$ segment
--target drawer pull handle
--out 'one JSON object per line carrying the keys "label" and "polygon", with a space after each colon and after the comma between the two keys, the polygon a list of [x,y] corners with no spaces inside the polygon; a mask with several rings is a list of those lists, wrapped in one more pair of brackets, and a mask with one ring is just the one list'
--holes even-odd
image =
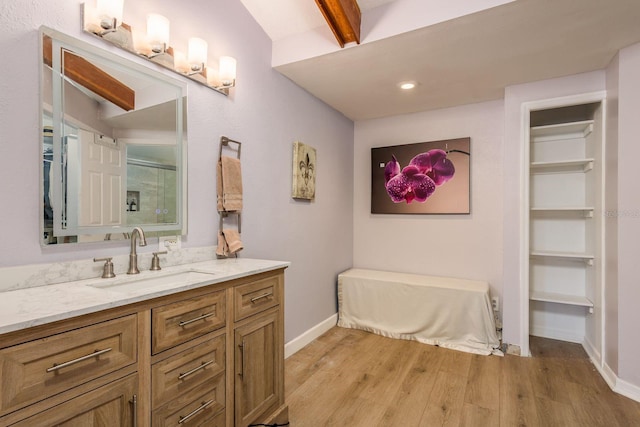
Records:
{"label": "drawer pull handle", "polygon": [[76,359],[59,364],[55,364],[51,367],[46,370],[47,373],[49,373],[72,365],[88,359],[94,358],[111,351],[113,348],[108,348],[101,350],[96,350],[92,353],[78,358]]}
{"label": "drawer pull handle", "polygon": [[215,362],[215,360],[211,360],[207,362],[201,362],[201,365],[187,372],[179,374],[178,379],[181,380],[198,371],[202,369]]}
{"label": "drawer pull handle", "polygon": [[182,327],[197,321],[205,319],[214,315],[216,313],[206,313],[208,314],[204,314],[196,318],[189,320],[180,322],[179,325],[180,326]]}
{"label": "drawer pull handle", "polygon": [[238,373],[239,376],[242,377],[244,376],[245,358],[245,346],[246,344],[244,339],[243,339],[241,344],[237,345],[241,353],[241,369]]}
{"label": "drawer pull handle", "polygon": [[273,292],[271,291],[255,297],[254,297],[250,299],[251,303],[255,303],[257,301],[261,299],[266,298],[273,295]]}
{"label": "drawer pull handle", "polygon": [[189,419],[197,414],[214,402],[214,400],[213,399],[206,402],[202,402],[201,406],[196,409],[187,415],[185,416],[180,416],[178,423],[181,424],[186,423]]}
{"label": "drawer pull handle", "polygon": [[131,400],[129,401],[132,405],[133,420],[132,421],[132,427],[137,427],[137,417],[138,419],[137,410],[138,408],[137,395],[134,394]]}

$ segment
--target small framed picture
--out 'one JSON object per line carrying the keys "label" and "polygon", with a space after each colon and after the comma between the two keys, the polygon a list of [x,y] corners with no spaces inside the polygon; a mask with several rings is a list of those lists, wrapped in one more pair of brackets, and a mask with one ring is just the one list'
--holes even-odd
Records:
{"label": "small framed picture", "polygon": [[315,185],[317,169],[317,162],[316,149],[299,141],[293,142],[292,189],[292,197],[298,199],[315,200]]}

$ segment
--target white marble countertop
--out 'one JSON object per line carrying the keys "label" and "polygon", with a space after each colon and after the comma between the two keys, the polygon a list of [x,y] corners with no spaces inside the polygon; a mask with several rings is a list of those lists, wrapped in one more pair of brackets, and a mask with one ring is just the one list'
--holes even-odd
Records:
{"label": "white marble countertop", "polygon": [[95,278],[8,291],[0,293],[0,334],[14,331],[146,300],[208,285],[224,282],[262,272],[288,267],[290,262],[237,258],[231,258],[192,263],[163,268],[159,271],[142,271],[137,275],[122,274],[110,279]]}

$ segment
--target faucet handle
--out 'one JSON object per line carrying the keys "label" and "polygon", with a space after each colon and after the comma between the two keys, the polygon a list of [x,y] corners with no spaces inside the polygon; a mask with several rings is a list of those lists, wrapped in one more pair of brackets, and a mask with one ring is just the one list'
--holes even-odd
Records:
{"label": "faucet handle", "polygon": [[165,251],[153,252],[153,256],[150,270],[154,271],[161,270],[159,259],[158,255],[164,254],[168,254],[167,253],[166,249]]}
{"label": "faucet handle", "polygon": [[111,278],[115,277],[114,271],[114,267],[112,261],[112,257],[107,257],[105,258],[94,258],[93,261],[96,262],[100,262],[104,261],[105,263],[103,267],[103,272],[101,277],[104,278]]}

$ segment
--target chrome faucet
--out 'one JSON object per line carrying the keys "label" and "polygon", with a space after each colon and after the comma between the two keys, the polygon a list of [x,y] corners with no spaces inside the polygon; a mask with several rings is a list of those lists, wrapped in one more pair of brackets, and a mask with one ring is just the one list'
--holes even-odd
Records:
{"label": "chrome faucet", "polygon": [[140,272],[138,268],[137,258],[136,245],[137,237],[139,237],[140,241],[139,245],[142,247],[147,245],[145,236],[143,230],[139,227],[135,227],[131,234],[131,245],[129,259],[129,266],[127,274],[139,274]]}

